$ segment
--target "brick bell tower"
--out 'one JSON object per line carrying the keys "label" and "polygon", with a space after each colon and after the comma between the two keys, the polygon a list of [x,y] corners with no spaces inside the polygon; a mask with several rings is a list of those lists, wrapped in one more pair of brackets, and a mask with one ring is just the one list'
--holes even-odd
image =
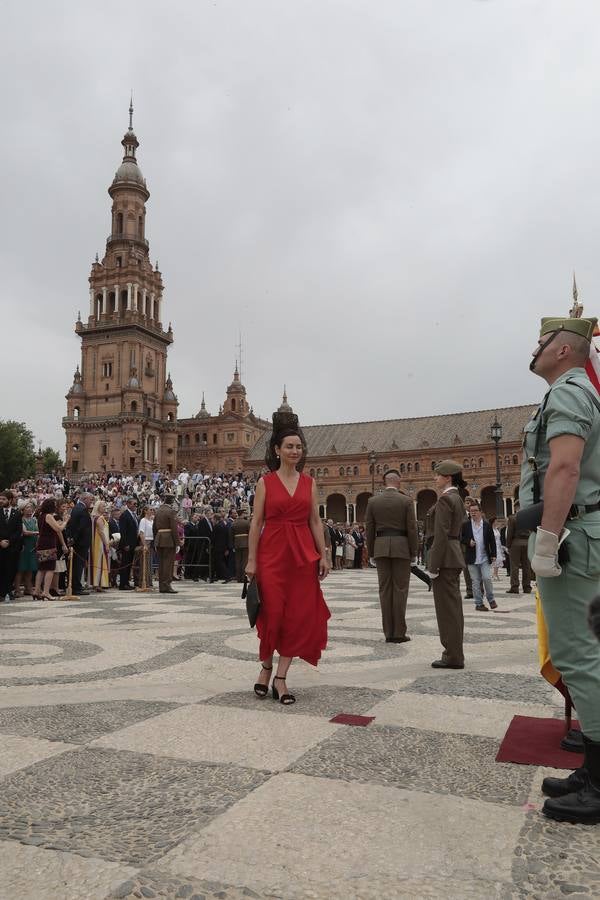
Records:
{"label": "brick bell tower", "polygon": [[123,159],[108,190],[111,200],[111,232],[107,239],[104,257],[93,262],[90,278],[89,316],[84,323],[79,316],[74,330],[81,338],[81,367],[77,367],[72,385],[67,395],[67,416],[62,419],[66,435],[66,471],[71,474],[100,471],[152,471],[156,468],[175,470],[177,450],[177,400],[167,366],[167,350],[173,339],[171,325],[163,329],[163,280],[157,264],[153,267],[149,257],[149,245],[145,235],[146,204],[150,195],[136,158],[139,142],[133,130],[133,105],[129,109],[129,127],[121,143],[124,149]]}

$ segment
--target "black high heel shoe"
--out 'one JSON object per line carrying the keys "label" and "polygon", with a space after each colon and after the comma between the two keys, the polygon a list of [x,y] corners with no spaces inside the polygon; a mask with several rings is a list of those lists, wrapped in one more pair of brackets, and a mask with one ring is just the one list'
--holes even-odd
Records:
{"label": "black high heel shoe", "polygon": [[[259,698],[263,699],[267,696],[269,688],[268,685],[264,685],[260,683],[254,683],[254,692]],[[262,669],[266,671],[272,671],[273,666],[269,667],[265,667],[261,662]]]}
{"label": "black high heel shoe", "polygon": [[[281,704],[286,705],[291,705],[297,701],[294,695],[289,693],[284,694],[280,697],[279,693],[273,683],[272,688],[272,695],[274,700],[278,700]],[[286,678],[281,676],[274,676],[273,681],[280,680],[285,682]]]}

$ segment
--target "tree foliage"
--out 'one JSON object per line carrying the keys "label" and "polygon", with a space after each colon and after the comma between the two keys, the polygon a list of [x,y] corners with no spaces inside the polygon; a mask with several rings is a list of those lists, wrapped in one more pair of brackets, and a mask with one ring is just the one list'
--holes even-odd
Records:
{"label": "tree foliage", "polygon": [[47,447],[42,451],[43,467],[43,472],[49,474],[62,467],[63,463],[59,453],[51,447]]}
{"label": "tree foliage", "polygon": [[35,471],[35,459],[33,437],[32,432],[22,423],[10,420],[6,421],[0,420],[0,489],[7,489],[18,480],[22,478],[31,477]]}

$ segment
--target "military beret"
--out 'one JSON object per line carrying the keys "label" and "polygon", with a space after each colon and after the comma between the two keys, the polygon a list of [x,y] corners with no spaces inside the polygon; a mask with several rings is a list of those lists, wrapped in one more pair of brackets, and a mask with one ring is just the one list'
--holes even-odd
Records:
{"label": "military beret", "polygon": [[545,317],[541,319],[540,337],[558,331],[566,331],[584,337],[587,341],[591,341],[593,335],[598,322],[597,318],[571,318]]}
{"label": "military beret", "polygon": [[448,476],[462,473],[462,466],[454,460],[443,460],[437,464],[434,470],[436,474],[444,475]]}

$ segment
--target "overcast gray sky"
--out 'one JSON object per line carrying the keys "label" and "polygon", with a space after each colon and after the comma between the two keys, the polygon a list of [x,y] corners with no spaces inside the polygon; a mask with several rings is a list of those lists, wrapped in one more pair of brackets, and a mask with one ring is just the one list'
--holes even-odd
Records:
{"label": "overcast gray sky", "polygon": [[573,268],[588,316],[599,312],[600,120],[600,4],[595,0],[199,0],[195,2],[72,2],[4,0],[0,61],[3,137],[0,143],[2,316],[2,418],[25,419],[37,437],[65,452],[60,418],[81,348],[72,328],[79,308],[86,316],[90,265],[97,250],[101,256],[110,224],[109,185],[121,160],[130,88],[134,90],[134,127],[140,142],[138,160],[148,183],[147,236],[165,279],[164,321],[172,320],[175,337],[169,362],[182,417],[196,413],[204,389],[208,410],[216,413],[232,374],[240,329],[245,347],[243,378],[255,410],[266,417],[279,404],[283,382],[303,424],[423,415],[528,403],[538,398],[544,387],[527,369],[540,315],[568,313]]}

